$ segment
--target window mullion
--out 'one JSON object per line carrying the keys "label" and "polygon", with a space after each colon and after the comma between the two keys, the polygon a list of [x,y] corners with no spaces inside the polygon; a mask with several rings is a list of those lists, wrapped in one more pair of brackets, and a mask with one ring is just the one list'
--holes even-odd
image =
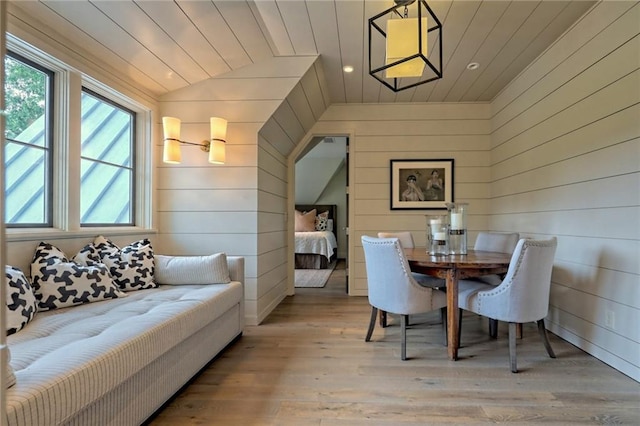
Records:
{"label": "window mullion", "polygon": [[61,121],[67,124],[66,133],[62,139],[58,141],[60,146],[66,148],[66,152],[63,158],[65,167],[59,168],[59,174],[64,184],[57,187],[61,190],[66,191],[65,205],[61,206],[66,215],[65,229],[74,231],[81,229],[80,224],[80,194],[81,162],[80,158],[81,150],[81,107],[82,79],[80,75],[76,73],[68,73],[68,90],[65,91],[68,95],[66,102],[69,108],[65,110],[67,117]]}

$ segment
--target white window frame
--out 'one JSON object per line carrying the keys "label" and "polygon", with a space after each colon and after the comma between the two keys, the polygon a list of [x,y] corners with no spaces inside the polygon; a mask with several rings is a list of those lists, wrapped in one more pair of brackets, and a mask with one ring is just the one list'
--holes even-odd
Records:
{"label": "white window frame", "polygon": [[[49,69],[54,72],[53,157],[53,178],[52,227],[5,228],[7,241],[29,241],[35,238],[46,238],[105,235],[129,235],[134,233],[153,232],[152,223],[153,216],[152,207],[153,172],[152,109],[101,82],[79,71],[50,55],[7,33],[7,49],[12,51]],[[136,134],[134,175],[134,222],[135,226],[122,226],[80,227],[80,174],[81,132],[81,99],[83,86],[135,112],[136,116]]]}

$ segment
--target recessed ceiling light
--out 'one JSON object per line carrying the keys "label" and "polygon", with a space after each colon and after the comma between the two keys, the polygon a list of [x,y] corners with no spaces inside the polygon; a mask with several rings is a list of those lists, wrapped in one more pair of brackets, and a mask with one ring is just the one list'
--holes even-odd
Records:
{"label": "recessed ceiling light", "polygon": [[478,69],[480,65],[476,62],[472,62],[467,65],[467,69],[470,70],[474,70]]}
{"label": "recessed ceiling light", "polygon": [[343,71],[346,73],[350,73],[354,71],[354,67],[349,65],[347,65],[343,67]]}

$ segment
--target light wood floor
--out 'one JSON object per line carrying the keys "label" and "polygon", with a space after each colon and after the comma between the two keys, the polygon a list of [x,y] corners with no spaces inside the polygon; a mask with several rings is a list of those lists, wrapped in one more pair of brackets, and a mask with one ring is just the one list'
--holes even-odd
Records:
{"label": "light wood floor", "polygon": [[344,264],[339,264],[324,289],[296,289],[296,295],[282,302],[261,326],[247,326],[243,337],[214,362],[152,421],[152,425],[449,425],[489,423],[579,425],[640,425],[640,384],[552,334],[550,340],[558,358],[552,359],[547,356],[534,324],[524,326],[524,338],[518,341],[518,375],[509,371],[506,325],[502,324],[498,340],[489,340],[485,322],[472,314],[464,318],[459,362],[448,361],[437,314],[411,319],[418,322],[408,333],[407,361],[400,361],[398,319],[392,318],[387,329],[376,327],[372,342],[363,342],[371,311],[366,298],[345,296]]}

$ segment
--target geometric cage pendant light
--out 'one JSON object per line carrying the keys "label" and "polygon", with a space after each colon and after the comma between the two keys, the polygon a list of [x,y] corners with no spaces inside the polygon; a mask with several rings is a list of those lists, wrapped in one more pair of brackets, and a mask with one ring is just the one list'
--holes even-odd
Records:
{"label": "geometric cage pendant light", "polygon": [[[369,74],[390,89],[396,92],[424,84],[442,77],[442,25],[430,7],[425,0],[395,0],[395,5],[369,19]],[[416,17],[409,17],[409,5],[417,3]],[[377,52],[382,51],[384,46],[384,55],[376,55]],[[390,14],[392,18],[386,18]]]}

